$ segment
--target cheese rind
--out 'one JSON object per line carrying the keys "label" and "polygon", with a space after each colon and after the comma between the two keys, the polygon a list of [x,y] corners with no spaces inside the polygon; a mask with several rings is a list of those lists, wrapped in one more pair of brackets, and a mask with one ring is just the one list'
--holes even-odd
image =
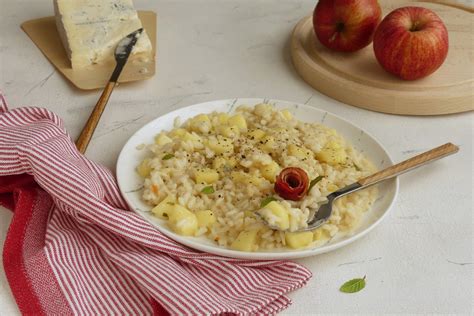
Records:
{"label": "cheese rind", "polygon": [[[102,63],[107,61],[113,59],[115,49],[119,41],[132,32],[143,27],[131,0],[54,0],[55,11],[57,28],[64,46],[71,61],[72,68],[83,68],[92,64]],[[137,54],[144,55],[145,58],[153,58],[152,45],[145,30],[138,40],[131,54]]]}

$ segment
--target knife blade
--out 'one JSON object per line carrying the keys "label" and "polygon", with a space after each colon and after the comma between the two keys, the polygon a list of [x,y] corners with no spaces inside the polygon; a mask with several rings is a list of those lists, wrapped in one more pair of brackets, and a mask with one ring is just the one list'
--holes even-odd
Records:
{"label": "knife blade", "polygon": [[116,66],[112,75],[109,81],[113,82],[117,82],[122,70],[126,63],[135,45],[143,31],[143,28],[139,28],[141,29],[136,30],[125,37],[119,42],[115,50],[114,54],[116,62]]}

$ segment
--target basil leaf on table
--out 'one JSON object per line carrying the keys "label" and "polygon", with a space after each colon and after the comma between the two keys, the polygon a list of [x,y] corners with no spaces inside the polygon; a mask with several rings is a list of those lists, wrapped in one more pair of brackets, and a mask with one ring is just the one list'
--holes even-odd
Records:
{"label": "basil leaf on table", "polygon": [[362,278],[358,278],[350,280],[346,282],[340,287],[340,291],[346,293],[354,293],[358,292],[364,288],[366,283],[365,282],[366,275]]}

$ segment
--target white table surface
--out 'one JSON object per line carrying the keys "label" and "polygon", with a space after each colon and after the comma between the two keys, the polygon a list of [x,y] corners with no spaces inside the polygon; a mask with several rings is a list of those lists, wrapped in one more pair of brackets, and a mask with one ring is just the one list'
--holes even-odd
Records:
{"label": "white table surface", "polygon": [[[412,117],[381,114],[349,106],[333,100],[312,89],[298,76],[291,64],[288,47],[290,32],[298,20],[312,11],[315,1],[256,1],[252,0],[200,1],[135,1],[137,9],[152,10],[158,12],[158,37],[157,74],[151,80],[121,86],[115,90],[87,153],[88,157],[113,169],[120,149],[128,138],[143,124],[168,111],[203,101],[236,97],[264,97],[304,103],[332,112],[350,120],[377,137],[386,147],[394,160],[398,161],[448,141],[458,144],[462,148],[458,154],[401,177],[399,197],[393,210],[382,224],[367,236],[353,244],[334,252],[298,261],[310,268],[315,274],[307,286],[291,294],[294,303],[284,314],[320,314],[444,313],[473,314],[473,113],[433,117]],[[76,89],[65,80],[44,57],[18,26],[25,20],[51,15],[53,9],[51,0],[1,0],[0,9],[0,86],[12,108],[27,105],[43,106],[60,114],[73,137],[77,136],[98,98],[100,91],[83,92]],[[6,280],[2,266],[0,270],[0,315],[15,315],[19,313]],[[367,288],[356,294],[343,294],[338,291],[339,286],[349,279],[365,275],[367,279]],[[0,241],[2,245],[12,216],[8,210],[0,208]]]}

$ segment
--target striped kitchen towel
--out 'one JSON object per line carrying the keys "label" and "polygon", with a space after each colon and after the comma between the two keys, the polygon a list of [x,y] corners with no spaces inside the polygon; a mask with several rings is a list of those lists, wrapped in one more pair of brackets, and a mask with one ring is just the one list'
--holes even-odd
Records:
{"label": "striped kitchen towel", "polygon": [[101,315],[110,314],[133,315],[158,314],[252,314],[256,313],[273,314],[285,309],[291,302],[285,294],[304,285],[311,276],[311,272],[299,264],[287,261],[251,261],[226,258],[195,251],[170,240],[137,215],[129,210],[119,192],[114,178],[110,171],[86,158],[77,151],[60,118],[46,109],[31,107],[8,110],[4,99],[0,94],[0,203],[14,212],[3,250],[3,261],[7,278],[20,310],[25,314],[68,314]]}

